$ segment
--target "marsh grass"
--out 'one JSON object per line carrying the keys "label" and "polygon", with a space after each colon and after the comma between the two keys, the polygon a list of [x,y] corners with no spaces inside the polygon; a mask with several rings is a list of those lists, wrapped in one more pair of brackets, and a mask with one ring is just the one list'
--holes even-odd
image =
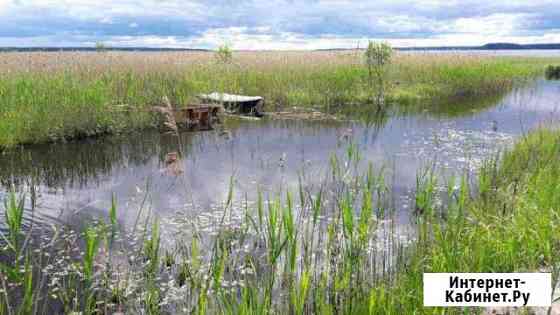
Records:
{"label": "marsh grass", "polygon": [[[424,215],[426,233],[420,233],[415,251],[424,251],[423,255],[415,254],[411,271],[418,275],[424,272],[536,272],[541,271],[552,272],[555,283],[558,279],[560,233],[557,232],[560,219],[558,211],[560,207],[558,174],[560,170],[558,162],[560,150],[560,135],[559,131],[539,130],[522,139],[511,151],[507,152],[499,159],[489,159],[480,171],[474,191],[469,188],[468,179],[464,177],[457,183],[450,182],[448,186],[448,199],[446,204],[441,210],[442,216]],[[400,285],[409,286],[419,286],[406,280]],[[417,300],[416,308],[422,307]],[[439,312],[434,308],[433,313]]]}
{"label": "marsh grass", "polygon": [[[370,165],[363,168],[362,156],[355,145],[350,144],[344,154],[331,156],[328,175],[319,187],[308,187],[303,176],[295,192],[288,189],[277,195],[258,194],[256,203],[241,209],[233,208],[233,176],[222,210],[215,215],[211,230],[206,230],[193,219],[187,218],[173,231],[166,231],[167,225],[151,215],[139,212],[137,222],[131,230],[116,233],[119,213],[114,195],[107,217],[91,223],[84,231],[59,230],[44,234],[43,240],[35,240],[22,225],[26,210],[24,199],[14,191],[8,195],[4,208],[7,226],[2,232],[0,314],[36,314],[81,312],[85,314],[108,314],[116,312],[154,314],[452,314],[478,313],[479,309],[450,309],[422,308],[422,272],[498,272],[551,271],[558,280],[559,260],[560,190],[560,135],[559,131],[541,130],[522,138],[512,150],[487,161],[479,171],[478,177],[458,176],[439,184],[433,168],[428,167],[418,174],[412,205],[416,239],[401,243],[395,227],[390,187],[383,172]],[[164,233],[171,233],[173,242],[165,242]],[[444,194],[437,193],[442,184],[446,188]]]}
{"label": "marsh grass", "polygon": [[23,225],[24,206],[25,198],[24,196],[18,199],[14,190],[10,190],[9,196],[4,205],[5,209],[5,221],[7,225],[8,235],[6,241],[8,246],[16,253],[18,253]]}
{"label": "marsh grass", "polygon": [[[276,110],[294,106],[314,108],[331,113],[349,112],[348,108],[362,106],[371,107],[371,84],[361,51],[346,52],[233,52],[227,62],[217,62],[214,54],[206,53],[6,53],[0,56],[0,146],[7,147],[19,144],[72,139],[108,133],[120,133],[155,126],[157,121],[150,109],[154,106],[161,106],[163,97],[167,97],[173,106],[186,106],[197,94],[218,91],[240,94],[265,96],[267,110]],[[465,55],[414,55],[401,53],[395,56],[390,67],[383,67],[387,77],[383,84],[387,90],[384,94],[386,103],[413,106],[427,101],[452,103],[454,99],[477,98],[503,93],[519,80],[541,74],[544,65],[551,63],[551,59],[471,56]]]}
{"label": "marsh grass", "polygon": [[[102,220],[89,226],[83,235],[83,255],[75,252],[80,238],[78,232],[66,231],[47,238],[47,244],[28,242],[16,257],[9,256],[3,265],[12,268],[17,277],[13,279],[2,273],[2,293],[0,297],[2,314],[15,314],[21,306],[29,311],[29,300],[36,306],[29,313],[81,312],[85,314],[106,314],[116,312],[158,314],[452,314],[476,313],[482,310],[422,308],[422,272],[500,272],[551,271],[558,280],[560,240],[560,196],[560,135],[558,131],[542,130],[526,136],[510,151],[486,162],[476,178],[465,175],[450,178],[444,183],[439,183],[434,168],[427,168],[417,176],[417,186],[412,199],[414,238],[402,243],[396,229],[389,186],[382,171],[370,166],[363,168],[361,152],[351,143],[344,154],[331,156],[328,174],[319,187],[307,187],[303,176],[295,193],[287,189],[280,195],[258,195],[256,202],[241,209],[233,207],[233,185],[231,185],[221,210],[211,216],[213,220],[204,225],[196,218],[184,218],[176,225],[163,224],[149,214],[142,216],[137,225],[112,244],[106,241],[112,232]],[[19,209],[15,192],[7,202],[6,213]],[[118,212],[115,208],[106,220],[111,223]],[[173,235],[172,241],[165,241],[164,232]],[[46,257],[49,252],[56,253],[56,260]]]}
{"label": "marsh grass", "polygon": [[[37,257],[31,264],[39,276],[37,281],[32,282],[35,294],[34,299],[48,305],[42,310],[38,307],[34,313],[65,311],[63,312],[104,313],[119,310],[152,314],[169,313],[217,313],[289,312],[306,313],[315,308],[312,304],[316,294],[322,294],[320,307],[346,309],[345,301],[355,299],[352,288],[367,287],[368,278],[377,278],[377,273],[363,270],[356,274],[352,266],[357,263],[374,271],[387,256],[381,255],[373,260],[365,251],[372,248],[377,237],[376,221],[382,219],[377,209],[385,204],[385,186],[382,178],[371,169],[367,175],[362,176],[355,173],[360,156],[353,145],[346,152],[346,158],[332,156],[332,177],[316,196],[300,185],[297,207],[292,192],[286,192],[285,198],[275,197],[266,201],[261,193],[256,209],[245,208],[241,226],[229,222],[236,211],[232,206],[233,196],[232,186],[224,203],[223,213],[216,217],[216,236],[200,234],[195,225],[189,230],[183,225],[177,241],[166,246],[175,253],[173,259],[161,258],[161,233],[158,219],[139,224],[149,227],[139,229],[120,245],[114,244],[118,250],[109,247],[109,242],[103,241],[111,236],[111,230],[101,221],[86,228],[82,235],[84,241],[83,254],[75,255],[64,242],[73,238],[62,235],[60,243],[52,241],[44,252],[57,248],[57,255],[70,258],[55,267],[49,262],[45,267]],[[21,301],[21,293],[29,289],[21,283],[12,283],[5,292],[10,299],[1,299],[10,311]],[[326,196],[337,191],[343,199],[332,198],[333,206],[325,207]],[[319,278],[324,291],[316,292],[314,288]],[[116,214],[114,209],[109,211],[109,223]],[[124,275],[117,272],[120,266],[126,270]],[[354,213],[355,207],[361,208],[361,214]],[[34,251],[32,242],[27,251]],[[328,291],[333,286],[337,287],[335,291]],[[325,227],[329,233],[321,233]],[[53,268],[53,272],[41,272]],[[46,287],[42,283],[53,284]]]}

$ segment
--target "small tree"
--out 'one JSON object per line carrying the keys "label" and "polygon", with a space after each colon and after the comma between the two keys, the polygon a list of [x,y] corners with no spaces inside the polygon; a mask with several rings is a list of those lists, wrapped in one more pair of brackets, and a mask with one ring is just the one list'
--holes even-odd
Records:
{"label": "small tree", "polygon": [[105,43],[101,42],[96,42],[95,44],[95,48],[97,52],[103,52],[107,50],[107,47]]}
{"label": "small tree", "polygon": [[388,66],[391,62],[393,51],[392,47],[386,43],[378,43],[370,41],[365,52],[365,62],[368,68],[368,80],[370,88],[377,87],[377,96],[376,101],[378,106],[382,106],[384,102],[384,96]]}
{"label": "small tree", "polygon": [[226,44],[227,45],[220,46],[216,52],[216,57],[218,61],[222,63],[227,64],[231,63],[233,58],[233,53],[230,47]]}
{"label": "small tree", "polygon": [[225,43],[216,50],[215,55],[217,66],[214,70],[219,72],[216,75],[216,80],[213,80],[216,85],[215,90],[225,93],[229,90],[234,90],[230,87],[232,87],[232,83],[235,83],[235,81],[231,79],[235,76],[232,76],[232,71],[235,70],[231,67],[234,65],[233,60],[233,52],[231,48]]}

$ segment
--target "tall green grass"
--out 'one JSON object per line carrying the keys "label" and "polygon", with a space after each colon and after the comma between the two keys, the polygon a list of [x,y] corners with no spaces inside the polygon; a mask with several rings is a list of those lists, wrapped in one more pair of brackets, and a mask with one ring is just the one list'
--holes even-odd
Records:
{"label": "tall green grass", "polygon": [[[560,232],[560,131],[540,130],[525,137],[510,151],[497,158],[488,160],[475,179],[465,176],[451,177],[446,183],[439,183],[432,168],[419,174],[411,214],[415,233],[410,242],[400,243],[391,206],[391,196],[383,173],[371,166],[362,171],[361,156],[355,146],[350,145],[345,155],[332,156],[328,176],[319,188],[309,189],[302,178],[297,194],[287,191],[280,196],[260,194],[255,203],[242,209],[233,208],[231,187],[222,212],[216,214],[210,231],[187,218],[176,230],[166,231],[157,219],[143,218],[142,228],[127,232],[118,243],[99,241],[111,237],[112,231],[101,223],[86,230],[83,254],[72,253],[72,234],[52,238],[39,255],[30,256],[39,245],[32,241],[22,243],[21,255],[7,257],[2,271],[12,268],[15,278],[0,277],[3,293],[0,297],[2,315],[15,313],[19,305],[27,310],[31,299],[35,306],[30,313],[76,312],[106,314],[116,312],[158,314],[452,314],[478,313],[481,309],[443,309],[422,307],[422,272],[520,272],[550,271],[557,282],[560,268]],[[9,217],[18,218],[23,209],[13,194],[5,210]],[[68,259],[58,266],[44,254],[51,250]],[[114,206],[107,220],[113,225],[118,212]],[[13,269],[22,257],[27,257],[22,268]],[[448,189],[442,195],[437,192],[442,185]]]}
{"label": "tall green grass", "polygon": [[[285,109],[293,106],[319,109],[331,113],[351,112],[351,108],[371,102],[371,88],[361,52],[327,53],[314,52],[298,53],[264,53],[234,53],[230,63],[217,63],[212,54],[174,55],[155,55],[107,53],[91,54],[56,53],[50,54],[7,54],[10,61],[0,76],[0,146],[7,147],[19,144],[69,139],[108,133],[118,133],[154,126],[157,119],[150,111],[151,106],[161,105],[163,96],[168,97],[174,105],[183,106],[194,100],[197,94],[214,91],[265,96],[267,110]],[[414,105],[422,102],[451,103],[456,99],[477,98],[504,93],[518,80],[542,74],[544,67],[551,60],[535,58],[487,57],[458,55],[404,55],[398,55],[387,70],[387,103],[402,105]]]}
{"label": "tall green grass", "polygon": [[[560,234],[558,229],[560,222],[560,132],[548,130],[539,130],[522,139],[511,151],[505,153],[501,159],[490,159],[480,170],[475,191],[470,191],[466,177],[457,183],[451,181],[448,186],[447,203],[435,214],[421,214],[420,218],[418,239],[411,249],[409,261],[400,272],[410,275],[400,279],[394,288],[390,288],[392,299],[390,311],[406,309],[406,314],[415,310],[422,313],[437,314],[441,313],[462,314],[462,309],[438,309],[422,308],[421,292],[422,288],[421,276],[422,272],[552,272],[554,284],[558,281],[560,262]],[[415,292],[404,296],[403,292]],[[421,197],[426,190],[420,190]]]}

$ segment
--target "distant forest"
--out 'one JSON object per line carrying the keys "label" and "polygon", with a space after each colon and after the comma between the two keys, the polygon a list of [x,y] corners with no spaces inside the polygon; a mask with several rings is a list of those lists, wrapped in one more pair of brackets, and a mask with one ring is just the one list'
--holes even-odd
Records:
{"label": "distant forest", "polygon": [[0,47],[0,52],[50,52],[69,51],[73,51],[92,52],[101,50],[104,51],[128,51],[132,52],[137,51],[153,52],[186,51],[210,51],[205,49],[176,48],[159,48],[137,47],[105,47],[101,48],[95,47]]}
{"label": "distant forest", "polygon": [[402,50],[536,50],[560,49],[560,44],[546,43],[548,44],[524,44],[526,45],[511,43],[491,43],[481,46],[453,46],[431,47],[418,47],[396,48]]}
{"label": "distant forest", "polygon": [[[398,50],[408,51],[429,50],[549,50],[551,49],[560,50],[560,44],[549,43],[543,44],[530,44],[500,43],[490,43],[482,46],[451,46],[429,47],[394,47]],[[101,48],[91,47],[0,47],[0,52],[46,52],[69,51],[79,51],[88,52],[99,51]],[[205,49],[179,48],[159,48],[137,47],[104,47],[100,50],[107,51],[128,51],[132,52],[137,51],[152,52],[171,52],[175,51],[179,52],[190,51],[195,51],[202,52],[211,50]],[[349,50],[353,50],[342,48],[340,49],[334,48],[332,49],[318,49],[322,51]]]}

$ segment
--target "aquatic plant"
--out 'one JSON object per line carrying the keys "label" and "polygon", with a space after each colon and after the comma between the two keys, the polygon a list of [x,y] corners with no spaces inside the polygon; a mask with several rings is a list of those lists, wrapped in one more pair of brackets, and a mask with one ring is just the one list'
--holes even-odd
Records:
{"label": "aquatic plant", "polygon": [[97,253],[99,246],[99,241],[100,241],[98,232],[94,227],[90,227],[86,229],[84,234],[85,246],[85,252],[83,260],[83,265],[84,273],[86,281],[91,281],[93,275],[93,271],[94,263]]}
{"label": "aquatic plant", "polygon": [[8,236],[3,238],[7,241],[8,247],[12,249],[16,255],[19,254],[20,244],[22,234],[24,209],[25,201],[25,196],[23,196],[19,199],[17,198],[16,193],[14,189],[9,192],[9,196],[7,200],[5,200],[4,207],[5,220],[7,227]]}
{"label": "aquatic plant", "polygon": [[[301,177],[295,195],[292,187],[284,187],[282,195],[258,193],[256,202],[239,207],[233,199],[233,176],[223,207],[196,216],[180,215],[161,222],[146,214],[136,228],[123,233],[122,239],[111,244],[102,241],[110,236],[110,230],[101,222],[91,224],[83,234],[61,228],[52,234],[44,230],[38,243],[31,236],[25,251],[25,264],[13,272],[17,277],[5,277],[5,266],[13,268],[19,259],[2,253],[0,308],[5,313],[15,313],[19,306],[36,314],[80,312],[102,314],[117,312],[159,314],[337,314],[464,314],[468,309],[423,308],[422,303],[422,272],[501,272],[552,271],[556,282],[559,274],[560,218],[557,212],[560,207],[560,132],[543,130],[527,136],[510,151],[489,161],[481,168],[477,186],[467,175],[452,177],[442,186],[430,166],[418,175],[416,191],[411,196],[414,236],[398,234],[390,193],[383,171],[372,166],[360,167],[363,161],[357,146],[350,144],[344,153],[330,156],[330,169],[320,185],[307,185],[305,177]],[[81,250],[76,248],[81,239],[84,244]]]}

